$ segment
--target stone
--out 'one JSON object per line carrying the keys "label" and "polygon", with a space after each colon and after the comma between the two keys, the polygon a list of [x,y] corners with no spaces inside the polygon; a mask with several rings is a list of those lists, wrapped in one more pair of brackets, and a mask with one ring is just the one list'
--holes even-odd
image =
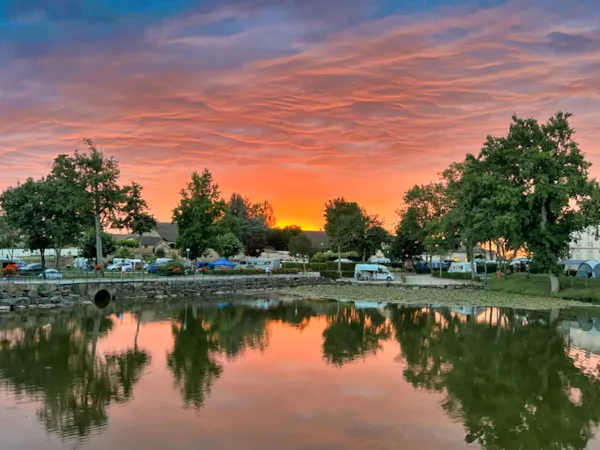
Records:
{"label": "stone", "polygon": [[4,313],[9,312],[11,311],[11,307],[9,306],[0,306],[0,313]]}
{"label": "stone", "polygon": [[17,303],[15,298],[3,298],[5,299],[0,299],[0,305],[4,306],[8,306],[8,307],[16,305]]}
{"label": "stone", "polygon": [[37,308],[42,309],[51,309],[56,307],[58,305],[52,304],[41,304],[37,306],[39,307]]}
{"label": "stone", "polygon": [[28,309],[38,309],[38,305],[32,305],[34,304],[30,305],[29,304]]}
{"label": "stone", "polygon": [[59,303],[61,302],[63,298],[60,296],[54,296],[50,298],[50,303],[54,304]]}
{"label": "stone", "polygon": [[28,297],[32,299],[39,297],[39,295],[38,291],[33,290],[28,292]]}

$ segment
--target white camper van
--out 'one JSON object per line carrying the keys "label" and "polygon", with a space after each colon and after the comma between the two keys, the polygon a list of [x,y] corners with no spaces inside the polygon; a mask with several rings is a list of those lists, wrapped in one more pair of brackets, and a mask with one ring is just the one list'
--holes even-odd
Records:
{"label": "white camper van", "polygon": [[355,273],[354,278],[357,280],[361,280],[365,281],[370,280],[382,280],[391,281],[395,279],[394,274],[388,271],[387,267],[382,265],[376,264],[357,264],[355,267]]}
{"label": "white camper van", "polygon": [[240,261],[241,266],[248,270],[252,270],[257,269],[266,271],[267,267],[271,270],[277,269],[281,268],[281,259],[256,258],[249,258],[244,261]]}

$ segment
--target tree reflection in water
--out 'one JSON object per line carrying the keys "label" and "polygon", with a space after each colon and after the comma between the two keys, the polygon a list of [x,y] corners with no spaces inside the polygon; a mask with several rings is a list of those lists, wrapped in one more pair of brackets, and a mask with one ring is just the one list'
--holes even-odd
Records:
{"label": "tree reflection in water", "polygon": [[125,402],[131,399],[133,387],[150,361],[150,356],[136,347],[122,352],[98,355],[96,350],[98,338],[112,327],[112,320],[106,316],[83,317],[76,315],[55,316],[50,324],[34,324],[12,332],[12,337],[0,352],[0,378],[18,395],[26,395],[41,402],[37,415],[49,432],[58,434],[63,438],[84,438],[93,430],[103,429],[108,421],[106,409],[113,402]]}
{"label": "tree reflection in water", "polygon": [[341,305],[339,304],[332,309],[327,318],[327,327],[323,333],[323,357],[328,363],[340,367],[345,364],[368,354],[375,354],[381,347],[381,342],[387,340],[391,335],[390,327],[385,317],[376,309],[356,310],[352,304],[345,303]]}
{"label": "tree reflection in water", "polygon": [[452,314],[448,309],[436,311],[419,308],[404,308],[392,307],[392,320],[396,336],[407,364],[403,376],[415,387],[444,393],[443,409],[452,417],[462,421],[465,427],[467,442],[476,442],[488,449],[584,449],[593,435],[592,429],[597,426],[600,419],[600,381],[596,375],[577,367],[569,356],[566,340],[558,329],[557,323],[550,324],[547,320],[531,320],[525,326],[513,318],[513,310],[501,310],[498,317],[505,318],[502,325],[479,322]]}

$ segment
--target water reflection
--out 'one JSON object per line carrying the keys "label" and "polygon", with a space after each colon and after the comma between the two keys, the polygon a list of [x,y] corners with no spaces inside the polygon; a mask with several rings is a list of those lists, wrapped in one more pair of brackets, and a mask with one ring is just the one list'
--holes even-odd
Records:
{"label": "water reflection", "polygon": [[[283,327],[295,336],[306,336],[306,348],[313,346],[321,360],[317,365],[304,365],[304,348],[290,348],[287,358],[301,374],[304,367],[312,370],[308,384],[332,377],[342,385],[354,369],[373,366],[372,373],[390,380],[388,397],[393,399],[400,384],[413,392],[434,393],[438,410],[443,412],[467,444],[484,449],[585,449],[595,440],[594,435],[600,420],[600,380],[597,365],[600,360],[600,320],[585,311],[529,311],[493,308],[421,308],[370,303],[299,301],[288,303],[272,300],[249,300],[202,304],[154,305],[129,311],[130,326],[123,325],[124,311],[100,311],[33,318],[16,316],[1,318],[0,382],[18,398],[35,402],[37,419],[49,434],[86,443],[92,435],[111,432],[106,426],[113,421],[111,405],[127,405],[135,397],[153,395],[153,385],[141,392],[137,388],[151,371],[164,372],[174,388],[172,396],[177,404],[199,412],[209,408],[209,399],[221,391],[217,401],[223,401],[221,382],[233,369],[234,364],[268,353],[271,347],[285,347],[281,333],[274,333]],[[356,436],[355,448],[360,448],[366,437],[372,439],[372,410],[383,408],[347,391],[352,399],[358,424],[343,436]],[[275,396],[306,395],[306,385],[298,386],[299,378],[290,378],[289,384],[269,384]],[[337,398],[333,392],[311,400],[304,408],[328,414]],[[318,429],[298,442],[298,448],[312,447],[347,448],[347,444],[319,441]],[[161,342],[150,339],[153,335],[143,329],[149,318],[167,333]],[[396,447],[401,435],[378,435],[379,446]],[[397,413],[387,417],[402,427],[402,409],[411,405],[394,402]],[[269,377],[267,362],[253,366],[259,377]],[[150,404],[159,411],[165,399],[157,398]],[[103,345],[119,333],[119,345]],[[245,448],[261,448],[250,441],[244,441]],[[446,448],[465,448],[455,443],[445,443]],[[250,409],[257,397],[245,397]],[[380,364],[392,352],[389,366]],[[214,435],[206,440],[218,449]],[[197,414],[195,420],[207,420],[205,416]],[[169,435],[168,425],[161,433]],[[243,389],[234,396],[244,396]],[[322,427],[342,426],[334,423]]]}
{"label": "water reflection", "polygon": [[36,414],[48,432],[56,433],[64,437],[86,437],[92,429],[102,430],[108,422],[106,410],[110,402],[126,402],[131,398],[134,385],[150,361],[149,354],[134,347],[125,351],[99,355],[96,350],[98,339],[109,332],[114,323],[108,318],[100,315],[88,316],[67,315],[54,317],[48,322],[40,321],[28,326],[11,330],[10,335],[4,334],[4,347],[0,353],[0,371],[3,381],[19,396],[28,395],[42,402]]}
{"label": "water reflection", "polygon": [[504,449],[585,449],[600,419],[600,381],[595,374],[576,366],[569,356],[568,341],[547,314],[517,312],[513,310],[497,310],[495,314],[489,314],[489,321],[477,321],[478,313],[461,316],[448,309],[436,310],[417,308],[393,308],[392,321],[407,365],[403,376],[415,387],[444,393],[443,409],[452,417],[462,421],[466,431],[465,441],[479,443],[483,448]]}

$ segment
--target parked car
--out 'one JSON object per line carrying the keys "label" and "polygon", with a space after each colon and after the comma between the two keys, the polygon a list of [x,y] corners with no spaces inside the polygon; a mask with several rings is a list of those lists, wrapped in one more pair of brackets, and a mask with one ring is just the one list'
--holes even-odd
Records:
{"label": "parked car", "polygon": [[130,263],[120,262],[121,263],[113,264],[110,265],[105,269],[112,272],[115,271],[122,271],[125,267],[125,271],[129,271],[133,268],[131,264]]}
{"label": "parked car", "polygon": [[156,273],[158,272],[158,268],[159,266],[155,263],[150,263],[152,264],[148,264],[146,269],[148,273]]}
{"label": "parked car", "polygon": [[42,265],[38,263],[31,263],[33,264],[28,264],[22,267],[18,268],[18,272],[22,274],[27,275],[38,274],[42,272]]}
{"label": "parked car", "polygon": [[63,278],[63,276],[58,270],[54,269],[46,269],[46,270],[39,274],[39,277],[52,280],[52,279],[57,280],[59,280]]}

